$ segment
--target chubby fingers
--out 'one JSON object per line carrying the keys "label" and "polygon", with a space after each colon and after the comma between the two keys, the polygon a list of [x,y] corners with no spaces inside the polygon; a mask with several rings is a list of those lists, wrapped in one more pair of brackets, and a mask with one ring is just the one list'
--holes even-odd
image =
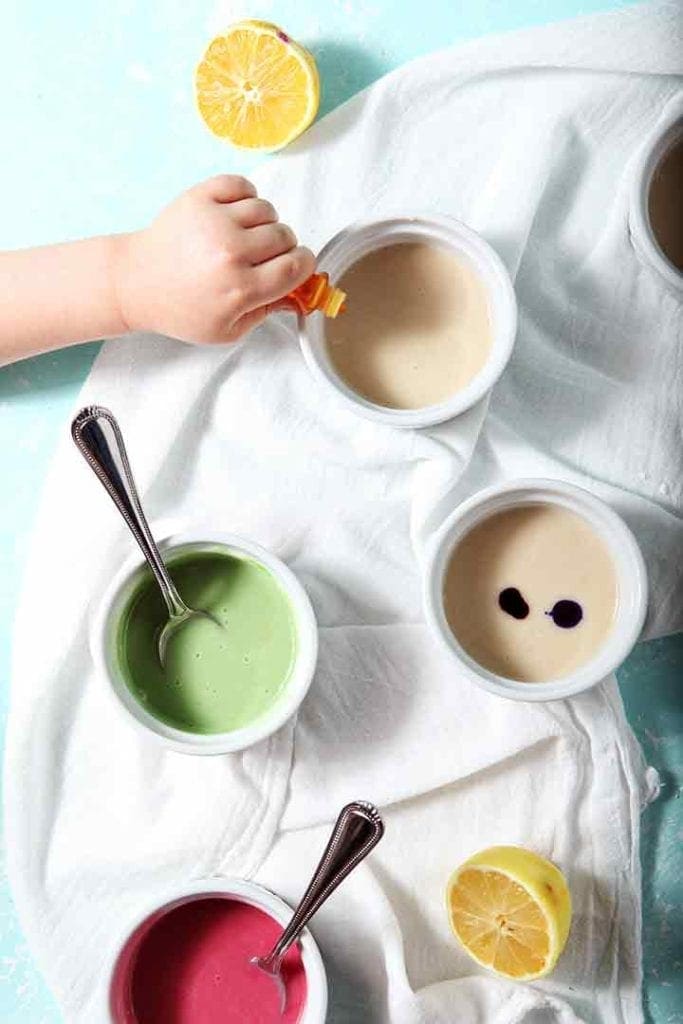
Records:
{"label": "chubby fingers", "polygon": [[234,203],[238,201],[256,197],[257,193],[255,187],[247,178],[237,175],[219,174],[200,183],[189,191],[219,203]]}
{"label": "chubby fingers", "polygon": [[279,308],[283,308],[281,301],[287,294],[306,280],[315,269],[315,258],[310,250],[300,245],[295,248],[248,269],[239,293],[239,308],[236,319],[234,309],[229,324],[220,331],[220,341],[225,342],[235,341],[263,322],[267,315]]}
{"label": "chubby fingers", "polygon": [[292,250],[297,246],[297,239],[292,229],[286,225],[278,222],[256,226],[243,232],[240,245],[241,253],[244,260],[253,266],[263,263]]}
{"label": "chubby fingers", "polygon": [[258,264],[250,270],[249,306],[250,310],[275,303],[301,284],[315,271],[315,257],[307,247],[297,246],[283,253]]}
{"label": "chubby fingers", "polygon": [[278,218],[277,212],[271,203],[264,199],[253,197],[248,197],[232,203],[229,210],[231,220],[240,227],[250,228],[277,222]]}

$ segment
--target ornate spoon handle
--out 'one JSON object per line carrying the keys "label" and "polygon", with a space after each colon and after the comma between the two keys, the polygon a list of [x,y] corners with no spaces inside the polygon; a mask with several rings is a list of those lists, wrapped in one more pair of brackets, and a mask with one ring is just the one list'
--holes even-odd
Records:
{"label": "ornate spoon handle", "polygon": [[171,618],[185,616],[188,611],[167,571],[153,538],[141,505],[120,428],[114,416],[108,409],[98,406],[91,406],[82,409],[72,421],[71,432],[75,444],[114,502],[146,558],[163,594]]}
{"label": "ornate spoon handle", "polygon": [[325,851],[309,885],[289,924],[270,953],[259,961],[263,966],[278,971],[281,960],[310,919],[340,884],[377,844],[384,834],[384,824],[376,808],[370,802],[356,801],[345,806],[340,813]]}

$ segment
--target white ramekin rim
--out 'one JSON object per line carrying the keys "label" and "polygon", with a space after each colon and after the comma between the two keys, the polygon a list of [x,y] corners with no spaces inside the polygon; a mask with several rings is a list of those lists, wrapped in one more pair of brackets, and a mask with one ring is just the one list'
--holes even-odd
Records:
{"label": "white ramekin rim", "polygon": [[132,724],[153,740],[179,753],[194,755],[218,755],[246,749],[270,736],[295,715],[308,690],[315,671],[318,648],[317,624],[310,600],[303,586],[291,570],[275,555],[260,545],[239,535],[227,532],[197,529],[180,530],[165,536],[158,528],[152,532],[162,539],[158,542],[161,550],[191,545],[217,547],[254,559],[271,572],[287,596],[294,614],[297,628],[297,653],[290,677],[280,697],[265,714],[249,725],[229,732],[203,735],[177,729],[156,718],[137,701],[112,663],[110,640],[113,627],[112,615],[134,576],[145,563],[140,552],[134,550],[112,579],[90,620],[89,638],[91,651],[99,676],[105,680],[115,704]]}
{"label": "white ramekin rim", "polygon": [[494,320],[494,335],[490,354],[484,366],[467,385],[446,401],[432,406],[405,410],[393,409],[372,403],[351,389],[335,372],[326,356],[323,318],[318,316],[299,317],[299,336],[302,353],[313,376],[347,407],[359,415],[378,423],[400,428],[417,429],[444,422],[467,411],[489,392],[503,373],[512,352],[517,328],[517,303],[511,279],[500,257],[484,239],[469,227],[452,217],[425,212],[413,212],[386,216],[378,220],[368,219],[349,225],[327,242],[318,256],[317,269],[329,273],[333,281],[364,254],[410,236],[446,246],[472,262],[482,277],[487,287]]}
{"label": "white ramekin rim", "polygon": [[[194,898],[231,897],[247,902],[264,910],[284,927],[288,924],[293,912],[291,907],[279,896],[257,883],[238,878],[213,877],[191,881],[171,891],[166,887],[150,895],[120,933],[104,960],[102,973],[103,981],[97,1000],[97,1024],[115,1024],[111,1009],[111,989],[117,964],[129,941],[140,927],[151,917],[160,911],[169,910]],[[311,932],[306,927],[298,941],[306,974],[307,988],[306,1002],[299,1024],[324,1024],[327,1009],[328,989],[325,967],[319,948]]]}
{"label": "white ramekin rim", "polygon": [[[543,701],[561,699],[580,693],[603,680],[619,666],[632,649],[641,633],[647,610],[647,574],[641,551],[632,533],[617,513],[601,500],[582,488],[559,480],[529,478],[509,481],[478,492],[455,509],[437,532],[427,550],[424,564],[423,593],[426,618],[433,632],[467,677],[478,686],[499,696],[522,701]],[[619,593],[615,623],[607,639],[594,658],[565,677],[540,683],[526,683],[505,678],[482,667],[460,646],[448,624],[443,605],[443,583],[451,552],[458,541],[479,522],[497,512],[512,507],[536,502],[558,504],[579,514],[593,527],[607,545],[614,561]]]}
{"label": "white ramekin rim", "polygon": [[683,293],[683,274],[665,256],[656,240],[650,224],[649,213],[649,192],[652,176],[657,166],[674,141],[683,133],[683,99],[677,99],[665,108],[654,127],[640,147],[635,160],[631,182],[629,201],[629,229],[634,249],[643,264],[656,272],[669,289],[679,296]]}

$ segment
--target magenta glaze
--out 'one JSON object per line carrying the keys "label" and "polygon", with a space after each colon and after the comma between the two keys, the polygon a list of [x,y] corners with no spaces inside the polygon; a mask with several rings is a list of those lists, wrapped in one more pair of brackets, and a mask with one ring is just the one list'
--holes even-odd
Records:
{"label": "magenta glaze", "polygon": [[263,909],[232,895],[210,893],[179,900],[163,907],[144,921],[128,940],[116,964],[110,992],[110,1005],[114,1024],[245,1024],[297,1024],[305,1006],[307,990],[305,971],[299,949],[294,945],[287,954],[283,974],[287,990],[287,1003],[284,1015],[280,1013],[278,992],[274,982],[248,962],[251,955],[267,953],[282,931],[282,926]]}

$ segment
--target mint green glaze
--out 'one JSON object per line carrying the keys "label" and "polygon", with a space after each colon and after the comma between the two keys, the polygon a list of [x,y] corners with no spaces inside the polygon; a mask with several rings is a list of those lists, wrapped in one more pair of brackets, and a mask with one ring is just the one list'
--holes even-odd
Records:
{"label": "mint green glaze", "polygon": [[158,657],[157,636],[168,615],[160,591],[150,572],[146,570],[126,603],[116,633],[117,657],[128,688],[147,711],[170,726],[193,733],[212,734],[231,731],[251,724],[270,709],[286,685],[291,673],[297,650],[296,626],[289,599],[272,573],[256,561],[220,550],[185,550],[167,558],[169,570],[183,599],[190,607],[207,612],[216,620],[193,616],[174,633],[169,642],[163,668]]}

